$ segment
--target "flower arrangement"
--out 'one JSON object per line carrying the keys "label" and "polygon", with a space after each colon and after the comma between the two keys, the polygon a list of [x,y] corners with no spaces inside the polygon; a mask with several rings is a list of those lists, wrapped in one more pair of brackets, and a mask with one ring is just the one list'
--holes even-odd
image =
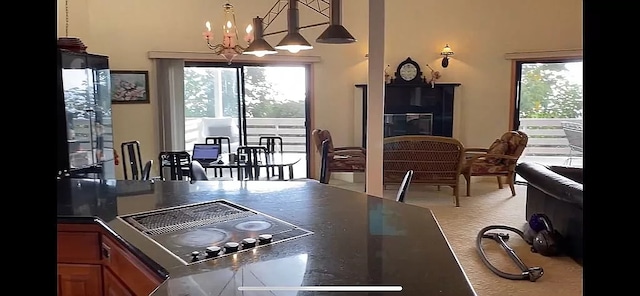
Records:
{"label": "flower arrangement", "polygon": [[428,64],[425,65],[430,69],[431,78],[426,81],[431,84],[432,88],[435,86],[435,81],[440,78],[441,78],[441,75],[439,71],[436,71]]}

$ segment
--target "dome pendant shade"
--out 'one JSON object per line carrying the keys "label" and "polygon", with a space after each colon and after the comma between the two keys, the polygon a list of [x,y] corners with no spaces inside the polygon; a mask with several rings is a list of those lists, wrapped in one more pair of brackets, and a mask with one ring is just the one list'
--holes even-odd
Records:
{"label": "dome pendant shade", "polygon": [[299,50],[306,50],[314,48],[299,32],[289,32],[275,47],[276,49],[283,50],[287,50],[291,51],[292,48],[297,48],[299,52]]}
{"label": "dome pendant shade", "polygon": [[255,38],[244,51],[243,54],[251,54],[260,57],[270,54],[276,54],[277,52],[267,41],[263,39],[263,20],[259,17],[255,17],[253,21],[254,36]]}
{"label": "dome pendant shade", "polygon": [[325,30],[315,41],[319,43],[334,44],[342,44],[353,43],[357,41],[347,30],[344,26],[337,24],[333,24],[328,26]]}

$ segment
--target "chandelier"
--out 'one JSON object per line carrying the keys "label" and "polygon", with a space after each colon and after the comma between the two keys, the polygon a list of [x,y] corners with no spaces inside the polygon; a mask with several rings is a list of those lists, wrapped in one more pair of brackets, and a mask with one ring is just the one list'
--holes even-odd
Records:
{"label": "chandelier", "polygon": [[[354,43],[356,39],[341,25],[341,0],[277,0],[264,18],[258,17],[253,18],[253,22],[245,30],[246,34],[243,39],[248,44],[245,48],[239,44],[238,31],[233,6],[228,1],[223,5],[224,15],[224,22],[222,28],[222,43],[212,45],[213,35],[211,24],[208,20],[205,25],[207,29],[203,34],[209,48],[217,55],[221,55],[230,63],[238,54],[250,54],[260,57],[270,54],[276,54],[277,50],[286,50],[292,53],[296,53],[302,50],[312,49],[313,47],[299,32],[299,30],[323,25],[329,25],[321,35],[315,41],[319,43],[338,44]],[[300,27],[299,22],[298,2],[330,19],[328,21]],[[264,33],[267,28],[280,14],[287,7],[287,30]],[[263,37],[281,33],[288,33],[274,48]],[[331,14],[325,14],[328,9]]]}
{"label": "chandelier", "polygon": [[[211,41],[213,38],[213,33],[210,22],[208,20],[205,24],[207,31],[204,32],[203,35],[207,42],[208,47],[218,55],[222,55],[230,63],[238,54],[242,54],[245,48],[238,44],[238,33],[233,6],[228,2],[223,5],[224,13],[224,23],[222,27],[223,36],[222,37],[222,42],[218,44],[212,44]],[[247,34],[245,38],[249,43],[248,37],[253,29],[250,24],[246,30]]]}

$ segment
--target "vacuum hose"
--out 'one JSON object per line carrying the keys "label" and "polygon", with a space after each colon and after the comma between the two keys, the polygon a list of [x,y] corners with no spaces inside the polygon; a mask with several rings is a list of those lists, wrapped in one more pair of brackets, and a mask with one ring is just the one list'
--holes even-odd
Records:
{"label": "vacuum hose", "polygon": [[[524,233],[520,230],[509,226],[497,225],[492,225],[482,228],[476,237],[476,246],[481,259],[486,266],[494,273],[500,277],[512,280],[529,280],[534,282],[543,275],[543,269],[540,267],[527,267],[520,259],[515,252],[506,242],[509,238],[509,234],[497,233],[485,233],[488,231],[497,229],[510,231],[516,233],[524,239]],[[489,238],[495,241],[501,245],[510,257],[516,263],[523,273],[517,274],[511,274],[499,270],[489,262],[483,249],[481,244],[483,238]]]}

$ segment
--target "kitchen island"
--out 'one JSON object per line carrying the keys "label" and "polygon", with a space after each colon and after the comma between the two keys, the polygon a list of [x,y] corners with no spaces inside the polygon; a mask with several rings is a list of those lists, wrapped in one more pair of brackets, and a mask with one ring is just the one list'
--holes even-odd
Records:
{"label": "kitchen island", "polygon": [[[311,181],[208,181],[192,183],[179,181],[109,181],[72,179],[58,181],[58,223],[66,225],[94,223],[100,224],[111,237],[108,241],[116,240],[159,278],[163,279],[151,295],[342,295],[476,295],[429,209],[400,203]],[[219,258],[186,264],[140,231],[128,224],[121,217],[133,214],[186,205],[211,202],[215,200],[223,200],[252,209],[312,232],[307,235]],[[307,286],[356,286],[386,286],[401,287],[402,291],[370,292],[252,291],[240,290],[244,287],[303,287]],[[103,256],[110,255],[102,249]]]}

